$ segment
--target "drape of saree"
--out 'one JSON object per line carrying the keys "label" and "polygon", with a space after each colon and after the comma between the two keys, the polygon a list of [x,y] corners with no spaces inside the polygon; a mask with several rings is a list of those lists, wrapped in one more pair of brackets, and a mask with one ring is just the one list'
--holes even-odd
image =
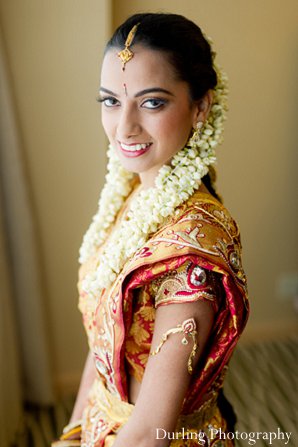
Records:
{"label": "drape of saree", "polygon": [[[128,400],[127,360],[129,356],[132,370],[134,361],[139,380],[145,368],[154,329],[154,296],[150,296],[154,288],[148,288],[155,280],[189,262],[206,270],[216,274],[222,291],[221,301],[215,316],[214,326],[206,347],[192,375],[175,432],[179,438],[171,440],[171,447],[206,445],[212,445],[228,447],[234,444],[228,439],[220,439],[215,430],[221,429],[223,433],[228,429],[226,418],[219,404],[224,378],[232,352],[245,326],[249,312],[246,279],[241,262],[241,244],[238,226],[223,205],[207,193],[196,192],[188,201],[178,208],[178,212],[167,220],[162,226],[132,258],[128,260],[123,269],[109,290],[105,290],[95,299],[82,290],[81,284],[85,276],[96,268],[99,259],[98,254],[94,256],[81,267],[79,285],[80,299],[79,304],[98,375],[90,392],[88,404],[84,412],[82,427],[81,447],[112,447],[117,432],[127,421],[134,407]],[[147,336],[144,351],[141,356],[134,356],[130,354],[128,340],[133,321],[137,292],[146,290],[149,295],[146,302],[147,310],[144,314]],[[148,309],[152,306],[152,315],[148,318]],[[191,440],[189,432],[197,433],[197,439],[194,434]],[[187,301],[185,295],[180,302]],[[184,431],[188,431],[187,440]]]}

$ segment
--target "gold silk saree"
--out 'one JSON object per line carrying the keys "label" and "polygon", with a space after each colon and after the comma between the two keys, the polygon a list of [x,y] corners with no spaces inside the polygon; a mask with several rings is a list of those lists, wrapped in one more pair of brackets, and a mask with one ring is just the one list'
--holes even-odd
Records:
{"label": "gold silk saree", "polygon": [[[178,208],[178,213],[166,220],[156,233],[151,235],[146,244],[129,259],[111,287],[95,299],[82,290],[81,284],[87,274],[97,268],[98,254],[89,259],[81,268],[79,283],[80,300],[79,304],[98,375],[89,394],[89,400],[83,416],[81,447],[107,447],[112,446],[118,431],[127,421],[134,407],[128,400],[128,372],[141,382],[149,354],[154,327],[155,310],[160,305],[193,301],[200,299],[208,300],[216,311],[214,327],[206,347],[192,375],[175,432],[170,442],[171,447],[206,445],[227,447],[233,445],[232,440],[220,438],[220,433],[230,430],[221,404],[223,382],[231,355],[247,321],[249,309],[246,280],[241,261],[241,244],[238,226],[223,205],[210,195],[197,191],[191,198]],[[206,273],[206,281],[201,285],[191,280],[197,268]],[[123,210],[119,214],[117,222],[125,215]]]}

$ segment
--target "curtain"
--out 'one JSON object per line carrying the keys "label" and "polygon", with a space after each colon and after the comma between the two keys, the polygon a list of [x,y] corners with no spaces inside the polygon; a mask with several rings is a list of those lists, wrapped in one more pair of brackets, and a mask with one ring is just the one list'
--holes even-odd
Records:
{"label": "curtain", "polygon": [[[0,445],[6,447],[12,443],[15,435],[22,422],[22,400],[19,363],[19,357],[15,320],[15,316],[12,301],[11,279],[9,274],[7,250],[5,242],[4,231],[3,212],[0,215],[0,424],[1,428],[0,433]],[[3,209],[1,201],[0,202],[0,209]]]}
{"label": "curtain", "polygon": [[0,394],[0,446],[6,446],[16,431],[21,417],[22,398],[41,404],[49,404],[53,402],[53,391],[48,339],[44,318],[42,281],[39,265],[39,256],[36,238],[36,225],[33,216],[25,173],[22,151],[13,101],[8,69],[2,35],[0,29]]}

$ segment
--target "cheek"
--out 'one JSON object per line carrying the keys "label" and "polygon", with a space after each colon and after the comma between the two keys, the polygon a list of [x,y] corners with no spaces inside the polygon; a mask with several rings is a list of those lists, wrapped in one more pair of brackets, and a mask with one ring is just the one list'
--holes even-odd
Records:
{"label": "cheek", "polygon": [[152,122],[150,127],[151,127],[150,131],[157,139],[162,140],[166,139],[167,140],[171,140],[173,136],[176,132],[177,126],[179,126],[179,122],[176,120],[176,116],[171,114],[170,114],[166,116],[158,117],[153,123]]}
{"label": "cheek", "polygon": [[109,138],[110,137],[113,136],[114,122],[113,117],[112,119],[111,115],[104,111],[102,111],[101,118],[101,122],[105,132]]}
{"label": "cheek", "polygon": [[192,126],[192,122],[189,112],[184,114],[173,114],[163,121],[160,121],[159,127],[160,131],[160,135],[161,135],[169,141],[179,148],[183,146],[186,142],[188,138],[191,131]]}

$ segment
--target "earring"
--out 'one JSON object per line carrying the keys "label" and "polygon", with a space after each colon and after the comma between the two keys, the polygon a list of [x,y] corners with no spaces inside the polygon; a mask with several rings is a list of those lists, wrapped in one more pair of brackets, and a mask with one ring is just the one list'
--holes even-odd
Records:
{"label": "earring", "polygon": [[192,147],[197,147],[199,142],[201,138],[203,125],[204,124],[202,121],[198,121],[195,128],[193,129],[193,133],[188,142],[187,146]]}

